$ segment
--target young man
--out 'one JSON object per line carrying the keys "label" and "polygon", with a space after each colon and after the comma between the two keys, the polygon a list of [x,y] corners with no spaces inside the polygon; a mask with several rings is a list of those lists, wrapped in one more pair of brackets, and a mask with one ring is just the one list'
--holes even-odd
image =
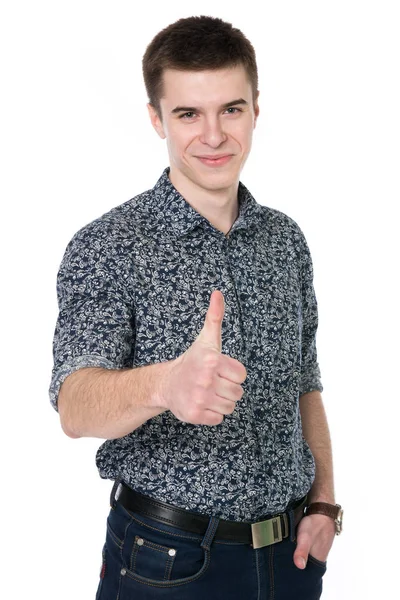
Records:
{"label": "young man", "polygon": [[100,476],[114,480],[97,599],[159,598],[268,598],[273,591],[275,600],[320,598],[328,551],[341,527],[341,511],[334,498],[330,437],[321,396],[322,389],[315,342],[318,321],[311,257],[304,235],[292,218],[258,203],[238,179],[251,149],[253,131],[259,115],[256,60],[253,47],[239,30],[217,18],[195,17],[180,20],[161,31],[148,46],[143,59],[143,72],[149,99],[148,110],[153,127],[168,146],[169,163],[154,188],[117,207],[78,231],[67,247],[58,276],[59,315],[54,338],[54,370],[49,395],[66,434],[72,437],[91,436],[105,439],[96,456]]}

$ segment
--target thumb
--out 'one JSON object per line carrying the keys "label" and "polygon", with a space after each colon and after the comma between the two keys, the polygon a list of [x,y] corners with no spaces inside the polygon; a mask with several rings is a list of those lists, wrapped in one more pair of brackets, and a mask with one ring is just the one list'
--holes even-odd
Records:
{"label": "thumb", "polygon": [[301,569],[304,569],[306,565],[310,547],[310,543],[304,539],[301,541],[298,540],[296,549],[293,556],[293,560],[296,566]]}
{"label": "thumb", "polygon": [[224,302],[224,297],[221,291],[215,290],[211,293],[210,302],[203,327],[197,339],[203,343],[214,348],[220,352],[222,351],[222,319],[223,321],[225,307]]}

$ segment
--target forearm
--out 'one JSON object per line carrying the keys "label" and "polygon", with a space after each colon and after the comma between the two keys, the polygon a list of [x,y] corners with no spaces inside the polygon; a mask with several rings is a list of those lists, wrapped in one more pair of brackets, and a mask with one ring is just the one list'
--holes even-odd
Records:
{"label": "forearm", "polygon": [[167,410],[161,405],[160,394],[163,379],[171,365],[172,360],[160,363],[131,369],[113,370],[98,368],[84,368],[74,372],[68,376],[61,386],[58,401],[58,407],[62,428],[67,435],[74,438],[83,437],[96,437],[106,439],[114,439],[125,435],[133,431],[149,419]]}
{"label": "forearm", "polygon": [[310,492],[310,502],[315,502],[320,501],[335,504],[332,450],[329,429],[320,391],[313,391],[302,395],[299,402],[302,421],[303,435],[307,442],[314,457],[316,465],[316,476]]}

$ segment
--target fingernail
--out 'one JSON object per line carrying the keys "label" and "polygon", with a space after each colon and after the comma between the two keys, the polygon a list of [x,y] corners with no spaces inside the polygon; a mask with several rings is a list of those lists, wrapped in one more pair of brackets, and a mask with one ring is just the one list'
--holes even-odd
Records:
{"label": "fingernail", "polygon": [[306,563],[306,562],[304,558],[301,558],[300,561],[303,569],[304,567],[305,569]]}

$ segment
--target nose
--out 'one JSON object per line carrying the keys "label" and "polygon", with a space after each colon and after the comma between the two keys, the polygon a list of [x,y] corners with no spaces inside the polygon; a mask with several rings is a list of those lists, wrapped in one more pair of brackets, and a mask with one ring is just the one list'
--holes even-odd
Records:
{"label": "nose", "polygon": [[222,144],[225,141],[227,137],[223,130],[222,124],[218,118],[210,118],[208,119],[204,119],[202,132],[200,138],[201,142],[210,146],[216,148]]}

